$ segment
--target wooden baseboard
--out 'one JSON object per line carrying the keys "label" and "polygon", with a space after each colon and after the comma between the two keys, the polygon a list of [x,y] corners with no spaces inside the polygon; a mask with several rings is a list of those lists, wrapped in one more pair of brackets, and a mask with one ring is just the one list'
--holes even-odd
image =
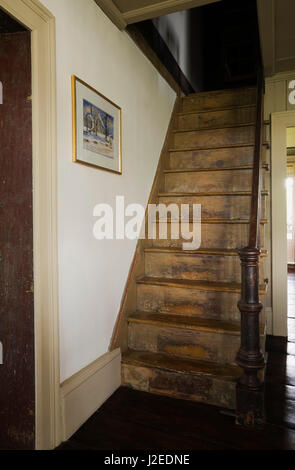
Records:
{"label": "wooden baseboard", "polygon": [[62,383],[60,391],[61,395],[62,433],[63,442],[68,440],[87,420],[115,391],[121,384],[121,355],[120,348],[105,354],[89,365]]}

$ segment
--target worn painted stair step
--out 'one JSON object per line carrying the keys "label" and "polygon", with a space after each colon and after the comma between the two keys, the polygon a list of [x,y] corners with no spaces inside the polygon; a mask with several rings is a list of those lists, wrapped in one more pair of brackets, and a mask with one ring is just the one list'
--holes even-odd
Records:
{"label": "worn painted stair step", "polygon": [[[160,192],[158,193],[158,197],[191,197],[206,196],[210,197],[227,196],[248,196],[252,197],[252,195],[251,191],[223,191],[221,192],[215,191],[213,192],[169,192],[171,193],[165,192]],[[264,189],[260,192],[262,196],[269,196],[270,192]]]}
{"label": "worn painted stair step", "polygon": [[[238,252],[237,250],[229,249],[208,249],[188,250],[184,251],[180,249],[166,248],[145,248],[145,253],[168,253],[191,254],[203,254],[221,256],[239,256]],[[268,251],[266,250],[261,250],[261,252],[260,257],[264,257],[268,256]]]}
{"label": "worn painted stair step", "polygon": [[[165,314],[157,312],[135,312],[128,317],[128,343],[129,349],[156,352],[170,354],[174,356],[186,357],[221,363],[234,364],[237,352],[240,345],[240,322],[230,322],[169,314]],[[264,345],[263,326],[261,330],[262,341]]]}
{"label": "worn painted stair step", "polygon": [[[183,148],[172,147],[167,151],[171,152],[188,152],[200,150],[200,151],[211,150],[231,149],[235,148],[250,147],[254,148],[254,142],[249,142],[245,143],[238,143],[223,145],[212,145],[212,143],[209,144],[211,145],[203,146],[199,146],[199,145]],[[268,149],[270,145],[268,140],[266,140],[261,144]]]}
{"label": "worn painted stair step", "polygon": [[249,191],[252,187],[252,181],[253,169],[248,169],[242,170],[238,169],[229,171],[223,170],[214,172],[210,171],[177,172],[165,173],[165,192],[208,192],[212,191],[216,192],[229,191]]}
{"label": "worn painted stair step", "polygon": [[226,364],[234,364],[236,355],[240,345],[240,323],[227,322],[205,319],[165,314],[145,312],[140,312],[130,316],[128,320],[128,348],[140,351],[148,351],[156,353],[163,353],[175,356],[216,362]]}
{"label": "worn painted stair step", "polygon": [[[170,169],[191,168],[214,168],[231,167],[247,165],[253,165],[254,147],[252,144],[248,146],[212,149],[208,149],[184,150],[176,152],[170,151],[169,155],[168,164]],[[263,147],[263,157],[265,162],[268,162],[267,155],[268,153],[266,147]]]}
{"label": "worn painted stair step", "polygon": [[178,113],[176,122],[178,130],[184,130],[196,128],[201,128],[205,129],[209,127],[236,124],[236,123],[240,124],[254,122],[256,117],[256,106],[251,104],[246,106],[230,108],[226,108],[218,110],[208,110],[197,112]]}
{"label": "worn painted stair step", "polygon": [[[249,236],[249,221],[246,220],[244,223],[236,223],[234,220],[233,223],[215,223],[207,222],[202,217],[201,234],[197,234],[201,237],[201,243],[200,248],[205,249],[215,248],[222,249],[238,249],[247,245]],[[155,239],[147,239],[145,242],[146,247],[170,248],[182,248],[184,243],[188,241],[183,238],[181,234],[181,227],[179,224],[179,238],[176,238],[171,231],[172,227],[168,225],[167,230],[167,237],[160,238],[160,225],[155,231]],[[264,236],[265,232],[263,223],[260,226],[260,239],[261,247],[264,248]],[[189,231],[193,230],[193,225],[189,223]],[[186,229],[187,224],[183,224],[182,228]],[[163,233],[164,231],[164,227],[162,227]],[[186,248],[191,249],[188,246]],[[194,229],[196,232],[196,227]]]}
{"label": "worn painted stair step", "polygon": [[240,292],[206,291],[192,288],[188,289],[179,285],[177,288],[173,285],[167,283],[164,285],[145,283],[137,283],[137,311],[159,311],[163,313],[167,313],[183,315],[187,315],[195,317],[209,318],[217,320],[234,321],[240,321],[240,313],[237,307],[237,303],[240,298]]}
{"label": "worn painted stair step", "polygon": [[[207,218],[202,217],[201,224],[220,224],[225,225],[227,224],[246,225],[250,223],[250,219],[238,218],[211,218],[205,219]],[[167,222],[168,224],[173,223],[180,223],[179,219],[175,219],[168,217],[167,218]],[[157,224],[166,223],[166,216],[164,219],[160,218],[160,219],[154,222],[155,223]],[[264,225],[268,223],[268,219],[261,219],[260,221],[260,225]],[[194,220],[190,219],[186,223],[192,224]]]}
{"label": "worn painted stair step", "polygon": [[[236,122],[231,124],[227,123],[219,125],[213,125],[205,127],[192,126],[184,129],[179,129],[181,128],[177,127],[172,131],[172,134],[181,134],[197,132],[201,132],[205,133],[206,131],[221,130],[226,129],[224,130],[233,129],[251,127],[255,127],[255,123],[256,122],[252,121],[251,122],[247,122],[239,123]],[[267,126],[271,125],[269,120],[265,120],[263,124],[265,125],[263,126]]]}
{"label": "worn painted stair step", "polygon": [[195,147],[222,147],[227,145],[240,144],[246,144],[250,142],[254,142],[255,130],[255,126],[240,126],[240,127],[212,129],[207,129],[187,131],[173,131],[173,147],[180,149],[183,149]]}
{"label": "worn painted stair step", "polygon": [[[230,282],[241,283],[241,266],[239,256],[217,255],[199,253],[197,249],[194,253],[183,250],[182,252],[178,251],[164,252],[145,252],[145,276],[153,278],[177,279],[216,282]],[[263,264],[261,261],[259,272],[260,283],[263,283],[264,279]]]}
{"label": "worn painted stair step", "polygon": [[141,284],[137,283],[137,310],[149,312],[153,311],[168,314],[182,315],[210,319],[228,321],[239,322],[241,318],[240,313],[236,305],[240,299],[240,292],[205,291],[194,289],[188,289],[184,287],[175,288],[174,286],[166,285]]}
{"label": "worn painted stair step", "polygon": [[156,312],[135,312],[128,317],[128,322],[132,323],[152,325],[163,327],[167,327],[185,329],[197,331],[204,331],[236,335],[240,336],[240,322],[235,322],[216,320],[207,319],[196,317]]}
{"label": "worn painted stair step", "polygon": [[[167,169],[163,170],[164,175],[165,174],[184,173],[193,173],[210,172],[229,171],[233,171],[252,170],[253,172],[253,165],[249,164],[247,165],[223,167],[214,167],[192,168],[181,168]],[[268,171],[269,171],[269,166],[266,162],[262,166],[262,168]]]}
{"label": "worn painted stair step", "polygon": [[[176,204],[180,213],[182,204],[189,204],[189,217],[193,217],[193,204],[200,204],[202,216],[206,219],[212,218],[215,219],[221,218],[222,219],[237,219],[244,218],[249,219],[251,211],[251,195],[240,193],[241,194],[231,193],[225,194],[215,193],[213,197],[210,193],[187,193],[163,193],[159,193],[159,204],[165,204],[167,207],[171,204]],[[262,217],[266,217],[265,202],[265,196],[262,196],[261,201],[261,211]]]}
{"label": "worn painted stair step", "polygon": [[228,408],[235,408],[235,388],[237,379],[241,376],[241,370],[237,366],[220,364],[185,358],[176,358],[165,354],[128,350],[122,357],[122,384],[138,390],[184,399],[197,401]]}
{"label": "worn painted stair step", "polygon": [[[242,109],[251,108],[257,109],[256,108],[256,103],[252,102],[254,103],[243,105],[237,105],[221,107],[209,109],[205,109],[194,111],[183,111],[179,110],[177,113],[178,116],[185,116],[193,114],[209,114],[217,112],[217,113],[225,111],[234,111]],[[256,116],[256,112],[254,116],[255,118]]]}
{"label": "worn painted stair step", "polygon": [[[161,286],[167,286],[169,287],[190,289],[204,291],[239,293],[241,292],[241,284],[234,282],[224,282],[216,281],[212,282],[204,280],[175,279],[160,278],[152,277],[144,277],[137,280],[138,284],[154,285]],[[267,286],[265,283],[264,285],[260,285],[259,292],[260,295],[265,295],[267,291]]]}
{"label": "worn painted stair step", "polygon": [[246,88],[238,92],[235,90],[224,90],[194,94],[192,94],[182,99],[182,112],[198,111],[203,110],[214,109],[247,105],[252,104],[256,104],[257,92],[256,88]]}
{"label": "worn painted stair step", "polygon": [[[172,130],[172,134],[177,134],[193,132],[204,132],[212,130],[232,129],[237,128],[251,127],[255,126],[255,122],[253,121],[249,121],[251,122],[237,123],[237,122],[229,124],[227,123],[220,125],[214,125],[206,127],[200,127],[194,126],[190,128],[184,129],[182,129],[176,128]],[[268,125],[269,121],[264,121],[264,125]]]}
{"label": "worn painted stair step", "polygon": [[[252,187],[252,183],[253,169],[237,169],[229,171],[221,169],[217,171],[182,171],[175,171],[164,173],[164,192],[212,192],[245,191],[251,191]],[[263,182],[261,183],[264,185],[265,176],[262,175]]]}

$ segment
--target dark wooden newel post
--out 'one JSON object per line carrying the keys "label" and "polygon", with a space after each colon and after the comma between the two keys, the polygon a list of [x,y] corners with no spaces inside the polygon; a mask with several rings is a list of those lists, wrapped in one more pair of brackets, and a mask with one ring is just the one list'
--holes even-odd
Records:
{"label": "dark wooden newel post", "polygon": [[261,427],[264,422],[264,384],[260,377],[259,371],[265,367],[265,359],[260,347],[260,316],[263,306],[259,299],[259,267],[260,245],[261,202],[262,180],[262,154],[264,121],[263,116],[263,105],[264,83],[263,72],[260,67],[258,74],[256,121],[253,167],[251,208],[248,246],[238,251],[241,261],[242,275],[241,298],[238,303],[238,307],[241,313],[241,345],[236,358],[236,362],[243,370],[243,374],[237,383],[236,396],[236,422],[244,426]]}
{"label": "dark wooden newel post", "polygon": [[237,384],[236,403],[236,419],[237,423],[242,425],[259,427],[263,425],[264,419],[264,386],[259,377],[259,370],[264,368],[265,365],[264,356],[260,348],[260,313],[263,307],[262,303],[259,300],[259,263],[260,249],[247,247],[239,251],[242,269],[242,288],[241,299],[238,304],[239,309],[241,313],[241,346],[237,355],[236,361],[239,366],[244,369],[244,373]]}

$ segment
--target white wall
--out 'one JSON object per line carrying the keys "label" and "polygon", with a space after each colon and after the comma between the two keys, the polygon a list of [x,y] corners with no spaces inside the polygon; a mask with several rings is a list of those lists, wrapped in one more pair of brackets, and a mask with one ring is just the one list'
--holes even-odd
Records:
{"label": "white wall", "polygon": [[[57,50],[58,148],[59,270],[59,286],[61,377],[62,382],[96,359],[107,351],[136,244],[136,241],[98,241],[93,238],[92,231],[95,220],[92,215],[94,206],[101,202],[114,204],[116,195],[125,195],[126,203],[135,202],[146,205],[175,99],[175,94],[125,32],[120,32],[107,18],[92,0],[41,0],[56,18]],[[123,166],[122,176],[72,163],[71,92],[71,74],[76,75],[113,101],[122,108],[122,124],[123,140],[122,144]]]}
{"label": "white wall", "polygon": [[[268,309],[268,333],[277,336],[287,336],[287,324],[286,320],[287,312],[287,253],[286,226],[286,197],[284,183],[284,175],[286,171],[286,150],[283,144],[283,156],[280,151],[281,131],[286,139],[286,128],[279,132],[276,130],[281,128],[278,124],[279,117],[277,113],[283,113],[295,110],[295,106],[290,103],[288,99],[289,93],[293,90],[288,88],[289,82],[295,79],[295,71],[277,74],[266,78],[265,95],[265,119],[271,119],[271,202],[269,198],[269,210],[271,214],[271,224],[268,224],[266,232],[266,245],[272,255],[272,259],[268,259],[267,264],[268,270],[271,274],[272,279],[267,297],[266,305]],[[285,218],[285,224],[281,221]]]}

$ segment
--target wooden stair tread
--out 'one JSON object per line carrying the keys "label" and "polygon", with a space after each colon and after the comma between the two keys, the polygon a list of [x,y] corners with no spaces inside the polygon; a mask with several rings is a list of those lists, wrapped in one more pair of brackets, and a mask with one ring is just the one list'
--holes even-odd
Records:
{"label": "wooden stair tread", "polygon": [[190,373],[195,375],[210,376],[218,377],[222,380],[229,381],[234,381],[241,376],[241,370],[238,366],[221,364],[193,359],[172,356],[161,353],[157,353],[129,350],[122,354],[122,363],[125,364],[140,367],[155,368],[185,374]]}
{"label": "wooden stair tread", "polygon": [[[247,219],[216,219],[210,218],[207,219],[202,217],[201,221],[199,222],[202,224],[249,224],[251,220]],[[167,223],[177,223],[177,222],[181,223],[181,222],[175,219],[170,219],[172,218],[167,217]],[[260,224],[264,225],[268,223],[268,219],[261,219]],[[157,219],[159,220],[155,221],[157,223],[166,222],[166,219]],[[191,217],[190,219],[183,221],[186,222],[193,223],[193,219]]]}
{"label": "wooden stair tread", "polygon": [[[227,256],[238,256],[238,250],[230,249],[214,249],[204,248],[196,250],[185,250],[174,248],[167,247],[169,248],[145,248],[145,253],[161,253],[170,254],[193,255],[206,255]],[[267,250],[261,250],[260,256],[263,257],[269,256]]]}
{"label": "wooden stair tread", "polygon": [[[145,276],[137,280],[137,284],[141,284],[159,286],[174,287],[200,290],[209,291],[239,293],[241,292],[241,283],[208,281],[201,280],[179,279],[160,278],[154,277],[149,277]],[[259,291],[260,295],[265,295],[267,290],[265,286],[260,286]]]}
{"label": "wooden stair tread", "polygon": [[[158,197],[178,197],[203,196],[252,196],[252,192],[250,191],[220,191],[222,192],[216,191],[218,192],[160,192],[158,193]],[[269,196],[269,191],[265,190],[261,190],[261,195],[265,196]]]}
{"label": "wooden stair tread", "polygon": [[[178,148],[171,148],[167,151],[172,152],[184,152],[200,150],[209,150],[220,149],[235,148],[250,147],[254,147],[254,141],[253,143],[249,143],[241,144],[242,143],[236,144],[231,144],[215,146],[194,147]],[[269,141],[266,141],[262,143],[265,147],[270,145]]]}
{"label": "wooden stair tread", "polygon": [[[243,123],[225,124],[215,125],[217,126],[196,127],[185,129],[181,129],[177,128],[172,131],[173,134],[180,133],[194,132],[198,132],[214,130],[218,130],[235,128],[244,127],[253,127],[255,126],[255,122],[247,122]],[[265,120],[263,125],[269,125],[270,121]]]}
{"label": "wooden stair tread", "polygon": [[174,134],[179,133],[196,132],[200,132],[214,130],[218,130],[234,128],[245,127],[253,127],[255,126],[255,122],[249,122],[245,123],[226,124],[209,127],[198,127],[187,129],[175,129],[171,132]]}
{"label": "wooden stair tread", "polygon": [[[213,131],[224,129],[234,129],[238,127],[253,127],[255,126],[255,122],[239,122],[241,123],[229,124],[221,124],[214,126],[209,126],[211,125],[200,127],[193,127],[186,129],[181,129],[177,128],[172,131],[173,134],[177,134],[183,132],[192,132],[211,131],[215,130]],[[269,126],[270,124],[270,120],[266,120],[262,122],[265,126]],[[186,113],[189,114],[199,114],[197,113]],[[217,112],[219,111],[214,111]]]}
{"label": "wooden stair tread", "polygon": [[[252,192],[250,191],[225,191],[221,192],[165,192],[161,193],[161,192],[158,193],[158,197],[179,197],[210,196],[251,196],[252,198]],[[265,190],[262,190],[261,193],[262,196],[269,196],[269,191]]]}
{"label": "wooden stair tread", "polygon": [[183,100],[187,100],[194,97],[203,96],[214,96],[224,94],[238,94],[236,93],[242,94],[240,93],[247,90],[251,90],[253,91],[257,89],[256,86],[250,86],[245,86],[234,88],[226,88],[215,90],[198,92],[194,93],[191,93],[181,99]]}
{"label": "wooden stair tread", "polygon": [[131,323],[136,323],[178,328],[201,331],[206,331],[231,334],[240,335],[240,322],[233,322],[209,319],[182,315],[154,312],[135,312],[129,316],[128,321]]}
{"label": "wooden stair tread", "polygon": [[[163,170],[164,175],[165,174],[178,173],[189,173],[208,172],[231,171],[235,171],[240,170],[238,171],[247,170],[251,170],[253,169],[253,165],[241,165],[243,166],[219,167],[197,168],[187,168],[167,169]],[[265,164],[262,165],[263,169],[269,169],[269,165],[265,163]]]}
{"label": "wooden stair tread", "polygon": [[235,110],[249,108],[256,108],[256,104],[252,104],[240,105],[224,107],[213,108],[209,108],[201,110],[187,111],[186,112],[180,111],[176,114],[179,116],[183,116],[195,114],[201,114],[214,113],[218,112]]}

